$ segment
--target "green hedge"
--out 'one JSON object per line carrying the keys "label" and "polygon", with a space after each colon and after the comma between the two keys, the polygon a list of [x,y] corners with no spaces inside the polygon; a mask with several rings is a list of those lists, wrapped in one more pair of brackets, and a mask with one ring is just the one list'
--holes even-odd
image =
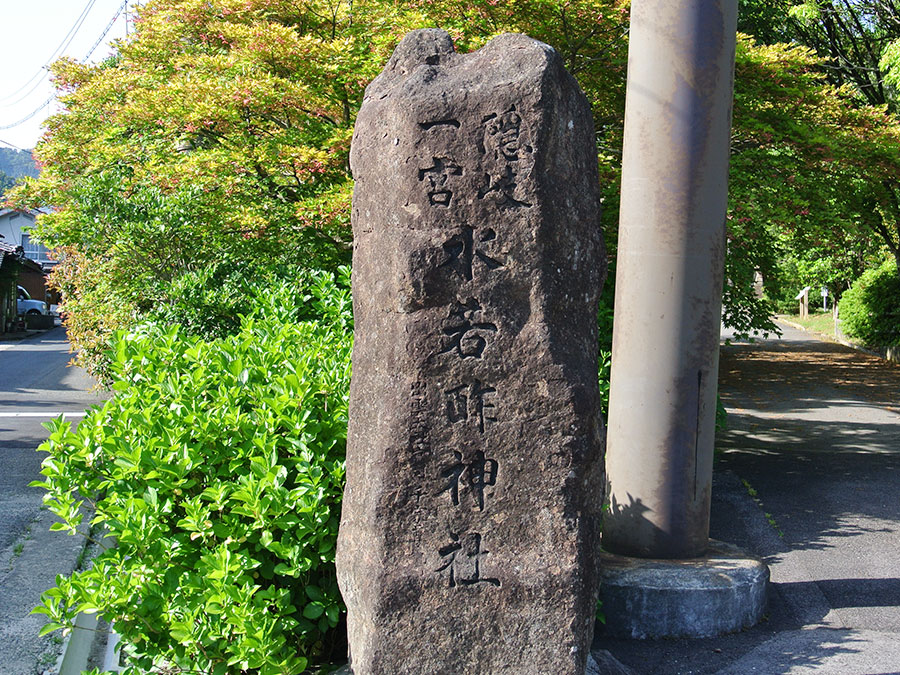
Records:
{"label": "green hedge", "polygon": [[[286,282],[262,274],[256,281],[231,284],[223,304],[251,308],[245,316],[204,318],[215,297],[210,292],[183,294],[191,303],[157,315],[157,321],[114,336],[108,364],[116,396],[89,414],[76,429],[62,419],[52,422],[50,439],[39,449],[49,454],[43,465],[45,502],[62,520],[53,528],[76,533],[88,503],[102,551],[88,569],[57,579],[57,586],[44,593],[38,611],[50,618],[44,632],[71,626],[78,612],[98,612],[121,633],[131,675],[149,672],[260,675],[298,674],[344,656],[343,607],[335,580],[334,557],[343,484],[352,323],[348,268],[342,268],[337,279],[325,272],[307,272]],[[600,388],[606,408],[610,359],[606,349],[600,352]],[[209,288],[212,277],[189,280],[185,291]],[[182,325],[165,327],[177,317]]]}
{"label": "green hedge", "polygon": [[[212,340],[188,335],[183,328],[151,325],[115,336],[111,368],[116,396],[93,411],[74,429],[61,419],[53,422],[43,467],[45,502],[63,520],[54,528],[74,532],[82,520],[82,502],[91,504],[105,549],[87,570],[57,579],[57,587],[44,593],[38,611],[50,617],[44,632],[71,625],[78,611],[95,612],[114,622],[129,656],[130,672],[202,672],[216,675],[297,673],[326,659],[331,640],[340,641],[341,604],[333,564],[343,482],[351,336],[349,269],[338,282],[326,273],[307,274],[300,282],[265,288],[255,296],[256,309],[242,319],[237,334]],[[297,320],[301,312],[316,319]]]}
{"label": "green hedge", "polygon": [[878,268],[866,271],[843,295],[839,304],[839,313],[842,331],[851,338],[855,338],[872,347],[884,347],[900,345],[900,278],[895,261],[891,258]]}

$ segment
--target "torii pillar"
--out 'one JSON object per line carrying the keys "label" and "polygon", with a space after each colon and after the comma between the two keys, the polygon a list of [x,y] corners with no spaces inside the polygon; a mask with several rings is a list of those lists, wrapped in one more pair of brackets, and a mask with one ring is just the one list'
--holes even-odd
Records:
{"label": "torii pillar", "polygon": [[[725,243],[725,224],[737,9],[738,0],[632,0],[630,39],[607,452],[608,510],[603,523],[603,549],[608,552],[602,595],[609,631],[634,637],[704,636],[735,630],[756,622],[763,612],[767,571],[762,563],[739,551],[708,541]],[[725,568],[739,570],[720,595],[714,590]]]}

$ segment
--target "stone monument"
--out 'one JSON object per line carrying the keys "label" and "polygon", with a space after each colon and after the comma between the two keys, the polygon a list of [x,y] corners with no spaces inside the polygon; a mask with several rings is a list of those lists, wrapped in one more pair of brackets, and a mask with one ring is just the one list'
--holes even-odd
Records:
{"label": "stone monument", "polygon": [[407,34],[378,78],[367,89],[353,139],[351,165],[356,183],[353,203],[355,336],[347,456],[347,478],[337,556],[339,583],[347,606],[351,665],[355,674],[583,674],[594,626],[598,573],[603,437],[598,397],[596,311],[606,267],[598,216],[598,179],[593,126],[588,102],[551,47],[521,35],[502,35],[471,55],[456,55],[450,36],[438,29]]}

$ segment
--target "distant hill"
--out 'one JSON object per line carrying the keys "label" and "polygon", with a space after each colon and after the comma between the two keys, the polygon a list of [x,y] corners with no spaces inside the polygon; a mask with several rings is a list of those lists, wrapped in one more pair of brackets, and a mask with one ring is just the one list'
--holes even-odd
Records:
{"label": "distant hill", "polygon": [[16,181],[1,171],[0,172],[0,195],[2,195],[6,190],[10,188],[14,185]]}
{"label": "distant hill", "polygon": [[4,148],[0,147],[0,172],[14,179],[16,179],[26,176],[37,177],[39,172],[35,164],[30,151],[20,151],[9,148]]}

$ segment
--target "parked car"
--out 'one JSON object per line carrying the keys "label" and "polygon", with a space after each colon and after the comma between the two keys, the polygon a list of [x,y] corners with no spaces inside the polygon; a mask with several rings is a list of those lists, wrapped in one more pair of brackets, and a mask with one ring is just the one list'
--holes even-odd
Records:
{"label": "parked car", "polygon": [[30,294],[21,286],[17,286],[17,314],[22,315],[39,315],[37,314],[47,315],[46,303],[31,298]]}

